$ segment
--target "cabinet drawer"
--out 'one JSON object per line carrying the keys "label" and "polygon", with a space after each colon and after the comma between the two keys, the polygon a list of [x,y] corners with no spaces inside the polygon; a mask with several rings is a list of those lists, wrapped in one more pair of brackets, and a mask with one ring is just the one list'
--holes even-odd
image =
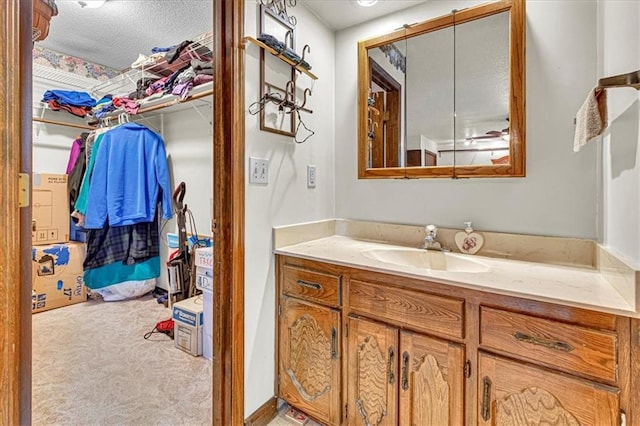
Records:
{"label": "cabinet drawer", "polygon": [[580,374],[614,383],[617,379],[617,336],[614,332],[601,331],[496,309],[481,306],[480,317],[480,342],[481,346],[507,353],[566,371]]}
{"label": "cabinet drawer", "polygon": [[349,284],[349,306],[351,310],[377,319],[401,323],[419,331],[451,337],[464,338],[463,328],[464,300],[445,297],[381,285],[352,280]]}
{"label": "cabinet drawer", "polygon": [[340,276],[333,275],[310,270],[292,266],[283,265],[283,292],[288,295],[336,307],[340,305],[340,284],[341,280]]}

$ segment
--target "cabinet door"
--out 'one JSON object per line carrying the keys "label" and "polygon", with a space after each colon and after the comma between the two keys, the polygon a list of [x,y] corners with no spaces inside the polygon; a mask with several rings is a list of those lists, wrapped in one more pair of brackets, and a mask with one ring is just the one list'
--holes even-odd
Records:
{"label": "cabinet door", "polygon": [[400,407],[399,414],[399,425],[423,426],[460,425],[464,424],[464,346],[408,332],[401,332],[400,341]]}
{"label": "cabinet door", "polygon": [[542,424],[595,426],[619,424],[619,390],[614,388],[559,373],[555,373],[521,363],[504,359],[484,353],[479,353],[478,406],[478,423],[482,425],[537,425]]}
{"label": "cabinet door", "polygon": [[279,330],[279,375],[280,381],[279,396],[294,406],[325,423],[335,425],[340,422],[340,360],[339,347],[340,315],[338,311],[329,308],[283,296],[281,300],[281,308]]}
{"label": "cabinet door", "polygon": [[348,399],[348,425],[380,426],[395,425],[397,421],[397,398],[398,366],[397,353],[398,329],[370,321],[350,317],[348,324]]}

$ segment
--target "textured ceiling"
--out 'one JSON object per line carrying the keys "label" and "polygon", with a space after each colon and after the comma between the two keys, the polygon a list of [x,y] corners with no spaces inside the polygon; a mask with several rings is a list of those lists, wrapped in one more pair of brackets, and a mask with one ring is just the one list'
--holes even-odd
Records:
{"label": "textured ceiling", "polygon": [[371,20],[415,5],[427,1],[425,0],[379,0],[375,5],[368,7],[359,6],[355,0],[297,0],[306,6],[326,25],[330,28],[335,30],[339,30]]}
{"label": "textured ceiling", "polygon": [[36,45],[117,69],[128,68],[137,58],[139,53],[149,54],[152,47],[161,47],[173,45],[211,30],[213,25],[213,4],[211,0],[108,0],[102,7],[95,9],[81,8],[75,0],[56,0],[60,14],[52,18],[48,37]]}
{"label": "textured ceiling", "polygon": [[[75,0],[56,0],[60,14],[52,18],[48,38],[36,45],[121,70],[127,68],[137,59],[139,53],[149,54],[151,48],[157,46],[163,47],[179,43],[184,40],[206,32],[212,28],[213,0],[109,0],[101,7],[96,9],[82,8]],[[357,5],[356,0],[298,0],[298,6],[303,5],[307,7],[326,25],[331,29],[338,30],[354,25],[424,2],[426,0],[379,0],[376,5],[366,8]],[[245,7],[249,7],[253,2],[248,0]]]}

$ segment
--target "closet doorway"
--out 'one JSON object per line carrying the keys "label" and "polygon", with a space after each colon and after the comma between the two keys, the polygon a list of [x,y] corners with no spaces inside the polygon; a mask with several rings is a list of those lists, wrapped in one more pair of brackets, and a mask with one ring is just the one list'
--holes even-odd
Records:
{"label": "closet doorway", "polygon": [[[213,215],[215,271],[214,276],[214,337],[212,387],[213,410],[212,423],[218,425],[243,424],[243,295],[244,245],[243,224],[244,219],[243,120],[243,69],[241,45],[243,18],[243,0],[216,0],[214,4],[214,78],[216,82],[213,97],[215,115],[213,137]],[[31,41],[29,20],[31,9],[30,1],[11,0],[0,12],[0,17],[4,30],[0,37],[0,44],[5,60],[0,65],[0,81],[3,87],[0,111],[0,160],[2,164],[2,186],[0,200],[7,209],[0,226],[4,241],[0,253],[0,295],[0,340],[1,344],[0,392],[3,396],[0,407],[0,424],[28,424],[31,420],[31,267],[30,263],[31,235],[30,229],[32,212],[30,207],[19,207],[20,193],[18,174],[31,175]]]}

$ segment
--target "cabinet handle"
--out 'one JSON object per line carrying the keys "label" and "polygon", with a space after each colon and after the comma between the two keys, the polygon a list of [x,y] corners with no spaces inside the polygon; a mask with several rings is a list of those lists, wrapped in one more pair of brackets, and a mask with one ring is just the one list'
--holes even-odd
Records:
{"label": "cabinet handle", "polygon": [[407,351],[403,352],[402,361],[402,373],[401,384],[402,388],[404,391],[408,390],[409,386],[408,377],[409,359],[409,355]]}
{"label": "cabinet handle", "polygon": [[538,337],[528,335],[520,332],[516,332],[513,336],[518,340],[523,342],[530,343],[530,344],[543,346],[547,348],[566,352],[570,352],[574,350],[573,346],[566,342],[560,341],[554,341],[549,339]]}
{"label": "cabinet handle", "polygon": [[297,280],[297,284],[303,287],[311,288],[317,290],[321,290],[322,288],[321,284],[306,281],[302,280]]}
{"label": "cabinet handle", "polygon": [[337,332],[335,328],[332,328],[331,333],[331,358],[336,360],[337,356]]}
{"label": "cabinet handle", "polygon": [[482,420],[486,421],[490,420],[491,414],[490,408],[491,390],[491,381],[486,375],[483,379],[483,391],[481,412]]}
{"label": "cabinet handle", "polygon": [[395,382],[395,373],[393,370],[394,359],[395,353],[394,349],[391,345],[388,350],[388,371],[389,383],[392,384]]}

